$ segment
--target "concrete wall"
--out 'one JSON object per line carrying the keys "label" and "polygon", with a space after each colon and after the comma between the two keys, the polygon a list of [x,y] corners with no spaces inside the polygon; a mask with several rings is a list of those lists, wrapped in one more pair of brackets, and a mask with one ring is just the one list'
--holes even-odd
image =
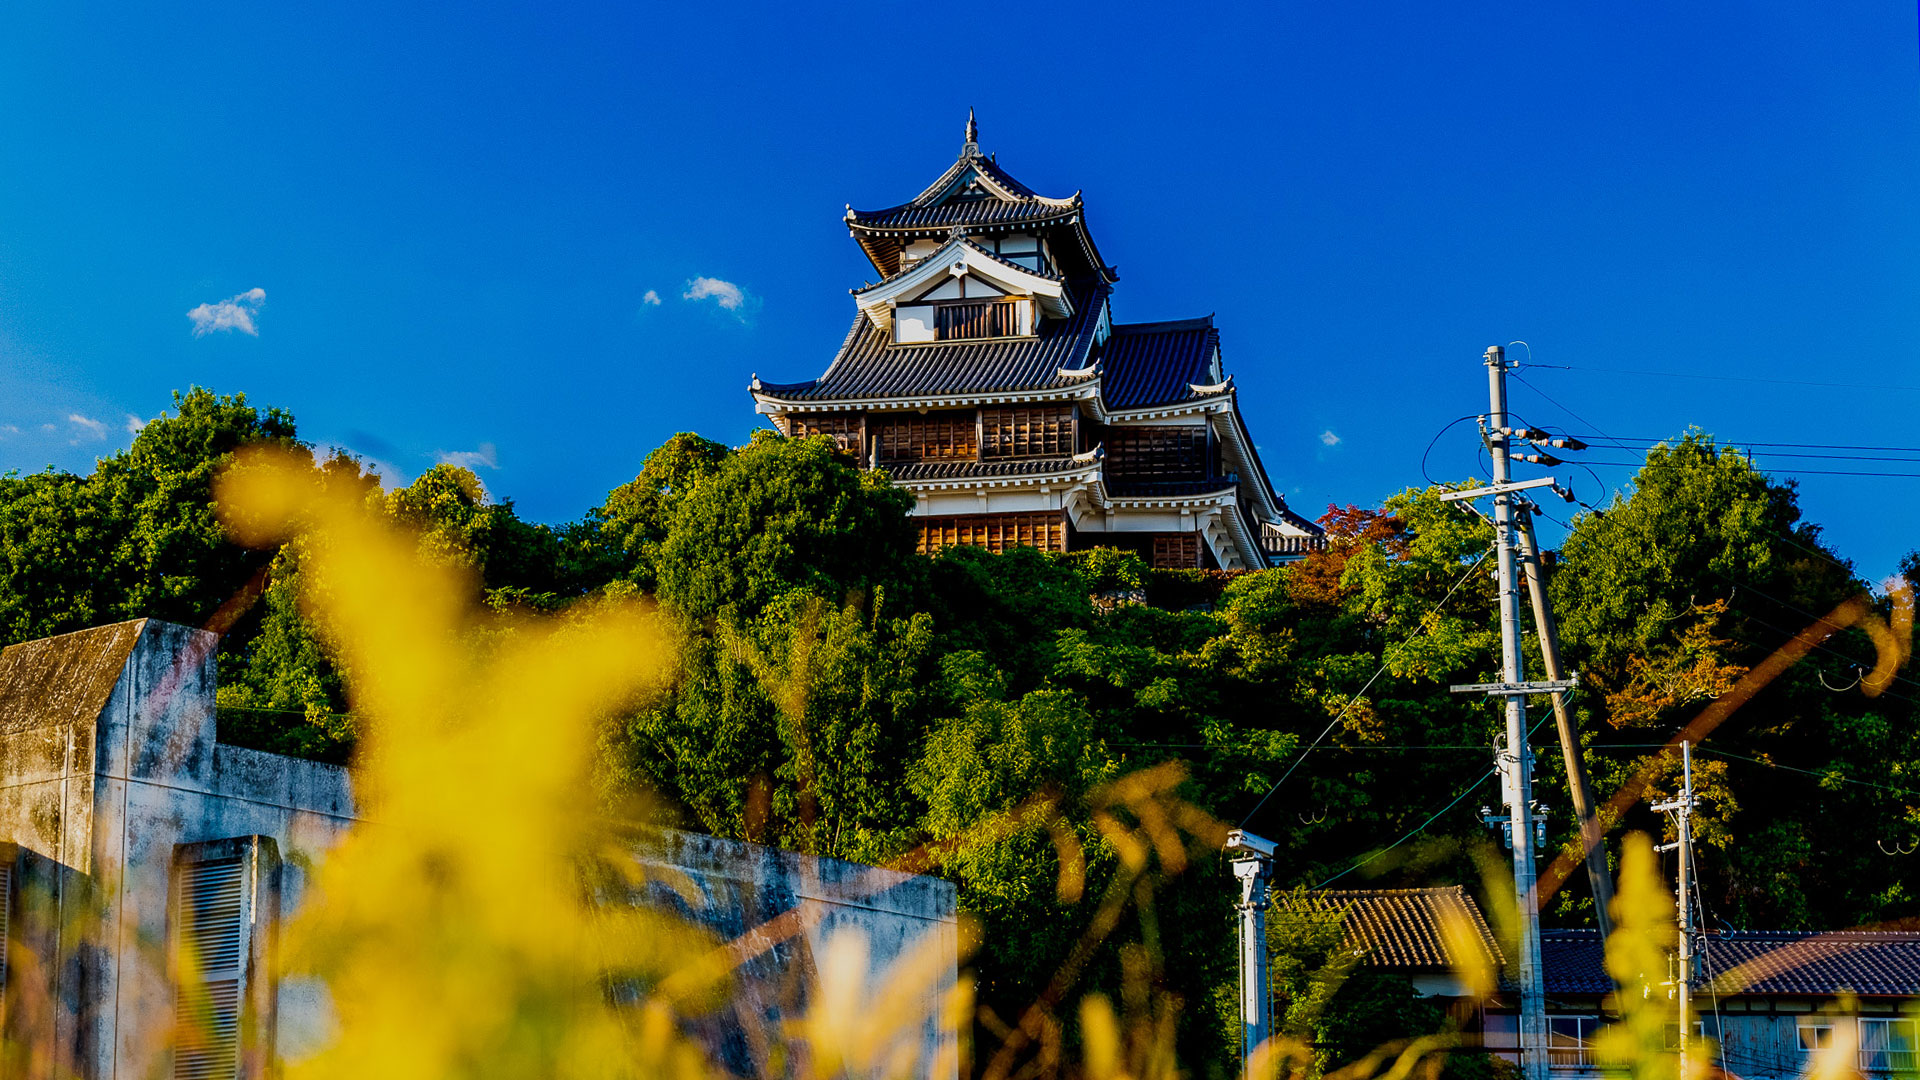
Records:
{"label": "concrete wall", "polygon": [[[0,670],[0,837],[19,845],[16,936],[34,962],[14,965],[10,993],[51,1003],[46,1029],[20,1034],[50,1041],[56,1056],[83,1077],[148,1077],[168,1072],[167,1027],[175,1007],[168,950],[169,904],[176,851],[180,846],[246,837],[269,838],[281,862],[268,885],[283,912],[296,908],[306,892],[307,871],[357,820],[348,772],[340,767],[217,744],[214,717],[215,635],[155,620],[138,620],[8,648]],[[282,1049],[300,1050],[312,1042],[326,1005],[318,987],[292,979],[276,986],[262,978],[262,1022],[283,1021]],[[58,709],[35,706],[36,687],[65,687],[69,701]],[[271,926],[259,945],[271,948]]]}
{"label": "concrete wall", "polygon": [[[333,1021],[325,988],[309,981],[270,978],[273,918],[294,912],[307,894],[310,872],[360,819],[348,769],[217,743],[214,717],[216,637],[156,620],[138,620],[9,647],[0,654],[0,840],[14,844],[13,963],[7,973],[11,1037],[30,1041],[78,1078],[148,1080],[171,1073],[174,982],[169,970],[170,899],[177,857],[201,849],[257,852],[259,896],[247,908],[261,920],[248,968],[249,999],[261,1054],[294,1061],[321,1047]],[[752,954],[738,971],[730,1010],[692,1025],[720,1063],[743,1075],[759,1075],[811,999],[821,951],[837,931],[858,930],[869,944],[868,984],[879,985],[903,956],[935,957],[938,976],[921,994],[923,1056],[942,1055],[939,1077],[957,1075],[953,1035],[933,1022],[956,974],[954,888],[944,881],[705,837],[670,832],[638,854],[642,863],[683,878],[700,903],[655,889],[649,902],[674,905],[727,941],[784,921],[796,930]]]}
{"label": "concrete wall", "polygon": [[[863,996],[877,1014],[892,995],[912,995],[895,1034],[916,1047],[920,1063],[915,1076],[957,1077],[957,1039],[943,1006],[953,987],[957,961],[956,893],[952,882],[702,835],[669,832],[640,856],[643,865],[685,876],[699,897],[691,903],[666,880],[653,886],[654,902],[674,909],[728,941],[748,943],[746,960],[735,970],[730,1006],[691,1025],[717,1065],[739,1076],[765,1076],[778,1040],[767,1037],[806,1013],[814,998],[822,959],[840,934],[856,935],[866,950]],[[917,983],[910,974],[919,965],[930,965],[939,974],[929,983]]]}

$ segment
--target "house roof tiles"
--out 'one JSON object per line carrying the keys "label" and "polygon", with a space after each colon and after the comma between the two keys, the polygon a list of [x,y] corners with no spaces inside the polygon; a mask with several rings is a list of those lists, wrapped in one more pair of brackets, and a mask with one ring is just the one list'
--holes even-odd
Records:
{"label": "house roof tiles", "polygon": [[[853,228],[889,229],[1012,224],[1053,219],[1076,212],[1082,203],[1078,194],[1060,200],[1043,197],[1000,168],[992,158],[975,154],[962,155],[937,179],[913,199],[896,206],[874,210],[848,210],[846,219]],[[1009,197],[990,191],[949,194],[967,172],[975,173]]]}
{"label": "house roof tiles", "polygon": [[919,462],[881,465],[895,481],[921,481],[1053,475],[1087,469],[1098,463],[1096,458],[1059,458],[977,462]]}
{"label": "house roof tiles", "polygon": [[[1345,910],[1343,927],[1348,945],[1366,951],[1366,965],[1407,969],[1454,969],[1464,960],[1480,966],[1501,963],[1501,950],[1478,908],[1460,885],[1434,888],[1366,890],[1320,890],[1303,894],[1310,910],[1325,912]],[[1467,932],[1455,941],[1471,942],[1478,954],[1467,958],[1454,955],[1445,926],[1450,919]]]}
{"label": "house roof tiles", "polygon": [[1212,384],[1211,363],[1220,338],[1211,317],[1154,323],[1119,324],[1112,327],[1112,335],[1101,355],[1103,374],[1102,400],[1108,409],[1125,409],[1173,403],[1195,396],[1190,384]]}
{"label": "house roof tiles", "polygon": [[1095,338],[1107,289],[1103,285],[1081,304],[1075,315],[1065,320],[1044,319],[1036,337],[909,345],[895,345],[889,332],[876,328],[864,313],[858,316],[836,359],[821,377],[810,382],[786,384],[760,383],[757,390],[767,397],[789,401],[846,400],[1069,389],[1085,381],[1061,376],[1059,371],[1085,368]]}
{"label": "house roof tiles", "polygon": [[[1848,992],[1862,996],[1920,996],[1920,932],[1874,931],[1802,932],[1770,931],[1707,933],[1703,953],[1707,985],[1720,995],[1747,994],[1825,996]],[[1586,929],[1542,930],[1542,961],[1548,994],[1608,994],[1615,987],[1604,966],[1602,945],[1596,930]]]}

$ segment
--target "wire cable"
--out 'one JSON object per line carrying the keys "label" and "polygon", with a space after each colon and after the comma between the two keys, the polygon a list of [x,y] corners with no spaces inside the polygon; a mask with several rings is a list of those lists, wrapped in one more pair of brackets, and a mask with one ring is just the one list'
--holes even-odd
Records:
{"label": "wire cable", "polygon": [[1532,368],[1670,378],[1834,388],[1920,392],[1920,386],[1909,385],[1780,379],[1749,376],[1736,376],[1645,370],[1530,363],[1524,366]]}
{"label": "wire cable", "polygon": [[[1352,707],[1390,666],[1390,659],[1384,652],[1381,665],[1357,693],[1353,695],[1307,749],[1298,754],[1291,765],[1242,819],[1238,828],[1244,829],[1248,823],[1307,757],[1343,719]],[[1445,607],[1452,597],[1495,549],[1490,544],[1453,584],[1432,611],[1422,617],[1419,632],[1399,643],[1399,647],[1403,648],[1431,632],[1435,618]]]}
{"label": "wire cable", "polygon": [[1496,775],[1498,769],[1491,769],[1477,777],[1458,793],[1447,805],[1397,840],[1314,886],[1315,891],[1376,860],[1421,832],[1457,805],[1469,794],[1480,786],[1490,777]]}

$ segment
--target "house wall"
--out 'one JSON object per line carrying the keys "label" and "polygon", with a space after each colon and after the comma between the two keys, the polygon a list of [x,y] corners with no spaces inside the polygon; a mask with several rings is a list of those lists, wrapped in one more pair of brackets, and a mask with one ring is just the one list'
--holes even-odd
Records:
{"label": "house wall", "polygon": [[[956,892],[952,882],[708,836],[670,832],[641,854],[642,864],[686,875],[698,898],[691,903],[667,884],[655,885],[655,902],[671,906],[728,941],[738,940],[756,927],[777,926],[790,917],[795,932],[772,941],[736,969],[730,1008],[696,1021],[693,1028],[717,1063],[737,1076],[768,1076],[769,1041],[753,1029],[774,1030],[804,1015],[812,1001],[820,963],[835,936],[852,933],[865,946],[867,961],[861,987],[874,1015],[899,1004],[903,994],[914,1002],[904,1010],[903,1039],[919,1046],[920,1064],[913,1075],[950,1080],[958,1074],[957,1035],[943,1007],[953,987],[957,961]],[[939,975],[925,983],[910,977],[915,964],[929,964]]]}

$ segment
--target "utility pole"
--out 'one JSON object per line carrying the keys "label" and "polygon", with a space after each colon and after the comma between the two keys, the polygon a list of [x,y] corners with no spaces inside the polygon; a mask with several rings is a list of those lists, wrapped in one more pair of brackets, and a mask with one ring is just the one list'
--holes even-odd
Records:
{"label": "utility pole", "polygon": [[[1533,838],[1531,780],[1532,764],[1523,694],[1507,693],[1505,697],[1506,747],[1499,761],[1514,839],[1512,852],[1519,934],[1517,963],[1521,998],[1519,1033],[1522,1069],[1527,1080],[1547,1080],[1546,1029]],[[1520,616],[1514,540],[1514,491],[1494,492],[1494,514],[1504,681],[1513,685],[1525,681],[1520,640]],[[1511,482],[1506,397],[1507,364],[1502,346],[1486,349],[1490,407],[1492,485],[1496,489]]]}
{"label": "utility pole", "polygon": [[[1452,692],[1476,692],[1504,698],[1505,736],[1495,755],[1507,814],[1503,817],[1487,813],[1489,824],[1497,824],[1512,853],[1518,934],[1515,962],[1520,992],[1519,1047],[1524,1080],[1548,1080],[1547,1034],[1539,923],[1539,902],[1534,848],[1545,843],[1544,810],[1536,820],[1531,785],[1533,763],[1524,700],[1531,694],[1555,694],[1570,771],[1581,767],[1572,725],[1564,712],[1564,694],[1578,682],[1561,674],[1549,614],[1540,620],[1549,668],[1547,681],[1525,682],[1520,636],[1518,565],[1527,564],[1538,617],[1547,611],[1544,583],[1532,580],[1538,569],[1522,492],[1546,486],[1558,491],[1550,477],[1515,482],[1511,476],[1514,439],[1577,450],[1585,446],[1572,437],[1549,438],[1545,433],[1509,426],[1506,404],[1507,363],[1503,347],[1486,349],[1490,406],[1482,427],[1494,465],[1491,482],[1483,488],[1443,493],[1439,497],[1444,503],[1493,496],[1503,674],[1500,682],[1450,686]],[[1558,465],[1559,460],[1543,453],[1522,458],[1535,464]],[[1589,797],[1582,823],[1583,839],[1599,837],[1587,831],[1592,805]],[[1569,781],[1582,790],[1583,772],[1575,771]],[[1610,891],[1601,883],[1595,893],[1603,897]]]}
{"label": "utility pole", "polygon": [[[1603,942],[1610,934],[1610,911],[1612,888],[1602,836],[1583,759],[1579,735],[1568,710],[1565,690],[1554,690],[1552,700],[1558,733],[1569,782],[1570,796],[1585,852],[1585,862],[1594,901],[1596,924]],[[1522,513],[1518,533],[1520,551],[1546,675],[1551,682],[1564,680],[1557,642],[1557,628],[1546,589],[1545,569],[1540,560],[1531,513]]]}
{"label": "utility pole", "polygon": [[1274,843],[1239,829],[1232,831],[1228,837],[1224,849],[1235,856],[1231,865],[1241,887],[1239,910],[1241,1042],[1243,1076],[1256,1051],[1267,1042],[1271,1034],[1269,956],[1266,935],[1266,922],[1275,848]]}
{"label": "utility pole", "polygon": [[1525,1080],[1548,1080],[1546,1023],[1533,836],[1531,781],[1533,761],[1529,745],[1524,693],[1517,688],[1524,682],[1514,528],[1516,490],[1512,488],[1506,395],[1507,365],[1504,348],[1496,345],[1485,350],[1490,404],[1488,421],[1493,472],[1490,492],[1493,496],[1502,651],[1502,677],[1505,684],[1505,750],[1496,756],[1511,824],[1514,884],[1519,925],[1517,967],[1521,1001],[1518,1036]]}
{"label": "utility pole", "polygon": [[1675,812],[1677,820],[1677,841],[1673,846],[1678,849],[1678,972],[1676,980],[1679,1020],[1678,1033],[1679,1063],[1679,1080],[1689,1080],[1689,1046],[1691,1031],[1691,984],[1693,977],[1693,927],[1690,897],[1691,861],[1691,814],[1695,804],[1691,773],[1690,743],[1683,740],[1681,744],[1683,763],[1683,787],[1680,797],[1654,806],[1656,812]]}

